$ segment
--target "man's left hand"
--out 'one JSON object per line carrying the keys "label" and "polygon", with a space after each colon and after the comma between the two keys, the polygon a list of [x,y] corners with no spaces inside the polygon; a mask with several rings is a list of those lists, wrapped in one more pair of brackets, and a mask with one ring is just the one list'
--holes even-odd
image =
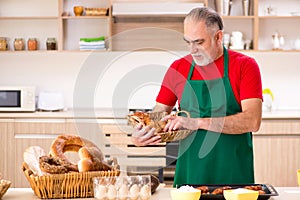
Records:
{"label": "man's left hand", "polygon": [[190,118],[178,116],[170,115],[169,115],[165,117],[160,121],[168,121],[167,125],[165,126],[164,131],[172,131],[177,130],[181,128],[183,128],[191,130],[198,130],[199,128],[199,124],[200,122],[198,118]]}

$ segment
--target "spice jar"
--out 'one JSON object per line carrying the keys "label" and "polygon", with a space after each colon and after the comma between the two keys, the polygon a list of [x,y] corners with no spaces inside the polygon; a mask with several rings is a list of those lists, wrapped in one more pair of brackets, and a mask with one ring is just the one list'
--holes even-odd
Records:
{"label": "spice jar", "polygon": [[37,42],[36,38],[29,38],[27,43],[28,49],[29,50],[37,50]]}
{"label": "spice jar", "polygon": [[7,50],[8,46],[6,39],[7,38],[2,38],[4,37],[0,38],[0,50],[3,51]]}
{"label": "spice jar", "polygon": [[14,49],[17,51],[24,50],[25,48],[25,44],[23,39],[21,38],[15,38],[14,43]]}
{"label": "spice jar", "polygon": [[47,50],[56,50],[56,39],[54,38],[47,38],[46,44],[47,48]]}

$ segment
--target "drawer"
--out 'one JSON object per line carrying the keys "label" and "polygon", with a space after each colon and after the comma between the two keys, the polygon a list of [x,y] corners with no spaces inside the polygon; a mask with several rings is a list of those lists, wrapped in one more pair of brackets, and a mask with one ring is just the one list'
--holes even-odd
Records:
{"label": "drawer", "polygon": [[15,133],[16,134],[56,134],[56,135],[65,133],[65,119],[15,119],[14,127]]}
{"label": "drawer", "polygon": [[255,134],[266,134],[270,135],[275,134],[281,134],[286,135],[291,134],[296,135],[300,135],[300,120],[283,120],[272,119],[268,120],[262,120],[261,126],[259,131],[254,133]]}

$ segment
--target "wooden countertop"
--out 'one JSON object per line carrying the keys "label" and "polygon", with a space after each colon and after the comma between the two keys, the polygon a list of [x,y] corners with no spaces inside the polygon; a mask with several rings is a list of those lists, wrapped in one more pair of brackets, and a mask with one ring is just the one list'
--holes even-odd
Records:
{"label": "wooden countertop", "polygon": [[[10,188],[7,192],[3,197],[2,200],[14,200],[18,199],[27,200],[38,200],[40,199],[36,196],[35,196],[31,188]],[[279,196],[271,197],[270,200],[299,200],[300,198],[300,187],[277,187],[275,188],[279,194]],[[159,187],[156,192],[152,195],[151,200],[171,200],[170,193],[171,188]],[[76,200],[82,200],[95,199],[97,198],[76,198]]]}
{"label": "wooden countertop", "polygon": [[[100,118],[98,119],[104,118],[117,119],[121,119],[125,118],[128,113],[128,110],[119,108],[120,109],[104,108],[99,108],[94,110],[80,109],[75,109],[77,110],[70,109],[65,111],[49,112],[43,112],[21,113],[1,113],[0,111],[0,119],[9,118],[9,119],[14,118]],[[265,119],[300,119],[300,110],[277,110],[275,111],[267,112],[263,112],[262,118]]]}

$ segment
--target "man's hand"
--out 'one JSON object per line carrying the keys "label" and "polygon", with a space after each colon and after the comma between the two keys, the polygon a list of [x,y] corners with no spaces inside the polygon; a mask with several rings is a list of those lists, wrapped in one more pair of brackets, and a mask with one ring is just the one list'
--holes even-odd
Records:
{"label": "man's hand", "polygon": [[164,129],[165,132],[170,131],[177,130],[181,128],[183,128],[191,130],[198,130],[199,128],[199,124],[200,122],[198,118],[190,118],[178,116],[170,115],[168,115],[161,120],[164,121],[168,121],[168,122]]}
{"label": "man's hand", "polygon": [[142,124],[138,124],[135,128],[134,132],[132,134],[131,141],[132,141],[134,145],[138,146],[142,146],[151,145],[157,144],[161,142],[161,136],[157,135],[154,135],[155,131],[155,128],[151,128],[150,126],[145,126],[144,128]]}

